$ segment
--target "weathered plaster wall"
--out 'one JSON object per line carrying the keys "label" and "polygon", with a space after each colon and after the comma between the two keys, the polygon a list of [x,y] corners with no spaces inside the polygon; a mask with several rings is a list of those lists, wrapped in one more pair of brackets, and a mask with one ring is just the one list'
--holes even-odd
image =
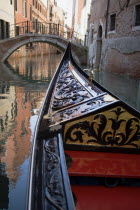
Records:
{"label": "weathered plaster wall", "polygon": [[[140,78],[140,26],[135,26],[135,5],[139,3],[140,5],[140,0],[131,0],[127,6],[126,5],[127,1],[125,0],[118,1],[110,0],[109,10],[108,11],[107,32],[105,37],[106,24],[107,4],[107,0],[97,0],[92,1],[89,34],[88,63],[92,66],[101,70],[112,72],[120,74],[126,74],[130,76]],[[99,38],[98,36],[99,26],[103,27],[102,28],[102,47],[100,63],[97,68],[96,62],[98,54],[97,44]],[[110,15],[116,12],[116,27],[114,31],[110,31]],[[92,36],[91,28],[94,31]]]}
{"label": "weathered plaster wall", "polygon": [[[140,78],[140,39],[139,37],[139,42],[138,44],[137,39],[133,38],[133,42],[130,38],[119,38],[121,39],[109,40],[104,40],[104,43],[102,51],[102,56],[101,60],[100,67],[102,70],[116,73],[121,74],[125,74],[134,77]],[[134,46],[133,44],[134,42]]]}

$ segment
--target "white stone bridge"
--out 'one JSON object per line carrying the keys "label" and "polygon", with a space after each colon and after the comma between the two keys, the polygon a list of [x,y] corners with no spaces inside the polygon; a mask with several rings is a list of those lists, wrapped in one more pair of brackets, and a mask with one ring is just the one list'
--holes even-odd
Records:
{"label": "white stone bridge", "polygon": [[[0,41],[0,62],[5,62],[12,53],[20,47],[29,43],[38,42],[42,42],[47,43],[56,47],[62,51],[65,51],[66,48],[68,43],[68,40],[64,38],[57,35],[41,34],[35,34],[27,33],[29,34],[25,34],[17,36],[12,38],[8,38]],[[80,64],[86,64],[86,59],[87,53],[86,48],[74,42],[72,42],[72,52],[76,61]]]}

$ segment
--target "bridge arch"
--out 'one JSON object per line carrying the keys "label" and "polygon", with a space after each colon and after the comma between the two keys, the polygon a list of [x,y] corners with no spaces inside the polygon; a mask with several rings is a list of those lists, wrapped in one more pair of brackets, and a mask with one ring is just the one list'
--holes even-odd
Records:
{"label": "bridge arch", "polygon": [[[56,35],[52,35],[36,34],[25,34],[27,35],[23,35],[16,37],[12,38],[1,41],[0,42],[0,60],[1,62],[5,62],[13,52],[24,45],[28,44],[29,43],[38,42],[42,42],[47,43],[56,47],[62,51],[66,51],[64,50],[66,49],[68,42],[69,41],[64,38]],[[79,50],[79,48],[83,48],[84,52],[85,51],[83,47],[75,43],[72,43],[73,49],[73,54],[75,59],[78,63],[82,63],[80,61],[81,56],[77,54],[82,50]],[[82,60],[83,62],[83,57]]]}
{"label": "bridge arch", "polygon": [[61,43],[61,42],[58,41],[58,42],[53,39],[47,38],[48,39],[44,38],[28,38],[28,39],[21,41],[18,43],[17,43],[9,48],[7,52],[3,55],[2,62],[4,62],[8,59],[11,54],[19,48],[29,43],[39,42],[43,42],[49,44],[50,44],[56,47],[62,51],[65,51],[66,47],[66,45]]}

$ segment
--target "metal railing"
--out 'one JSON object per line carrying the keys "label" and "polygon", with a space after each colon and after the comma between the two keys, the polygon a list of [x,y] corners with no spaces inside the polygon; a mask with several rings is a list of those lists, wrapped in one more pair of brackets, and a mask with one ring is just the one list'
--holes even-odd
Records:
{"label": "metal railing", "polygon": [[82,37],[79,33],[75,32],[72,33],[73,34],[71,38],[71,32],[69,28],[65,27],[64,25],[53,23],[42,23],[37,21],[33,22],[29,21],[24,21],[26,22],[21,22],[14,25],[4,26],[0,26],[0,40],[7,39],[5,38],[10,38],[25,34],[31,33],[32,34],[48,34],[57,35],[64,38],[68,40],[72,39],[72,41],[77,43],[81,45],[83,45],[84,44],[81,37]]}

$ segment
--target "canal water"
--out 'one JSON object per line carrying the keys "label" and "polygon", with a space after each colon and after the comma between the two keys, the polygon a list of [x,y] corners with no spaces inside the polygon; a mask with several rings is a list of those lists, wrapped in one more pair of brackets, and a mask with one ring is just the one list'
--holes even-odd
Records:
{"label": "canal water", "polygon": [[28,171],[30,154],[33,134],[37,118],[38,110],[40,107],[51,79],[60,61],[62,54],[52,54],[50,55],[18,58],[9,60],[10,63],[7,65],[4,64],[0,66],[0,209],[19,210],[24,210],[25,208],[26,195]]}
{"label": "canal water", "polygon": [[[18,58],[9,60],[10,64],[1,64],[0,67],[0,209],[19,210],[25,210],[27,182],[29,162],[32,142],[32,138],[38,115],[38,110],[40,107],[51,79],[60,61],[62,54],[49,54],[51,55]],[[96,72],[94,75],[94,79],[104,86],[113,93],[136,109],[140,111],[140,81],[128,78],[128,77],[116,75],[110,73]]]}

